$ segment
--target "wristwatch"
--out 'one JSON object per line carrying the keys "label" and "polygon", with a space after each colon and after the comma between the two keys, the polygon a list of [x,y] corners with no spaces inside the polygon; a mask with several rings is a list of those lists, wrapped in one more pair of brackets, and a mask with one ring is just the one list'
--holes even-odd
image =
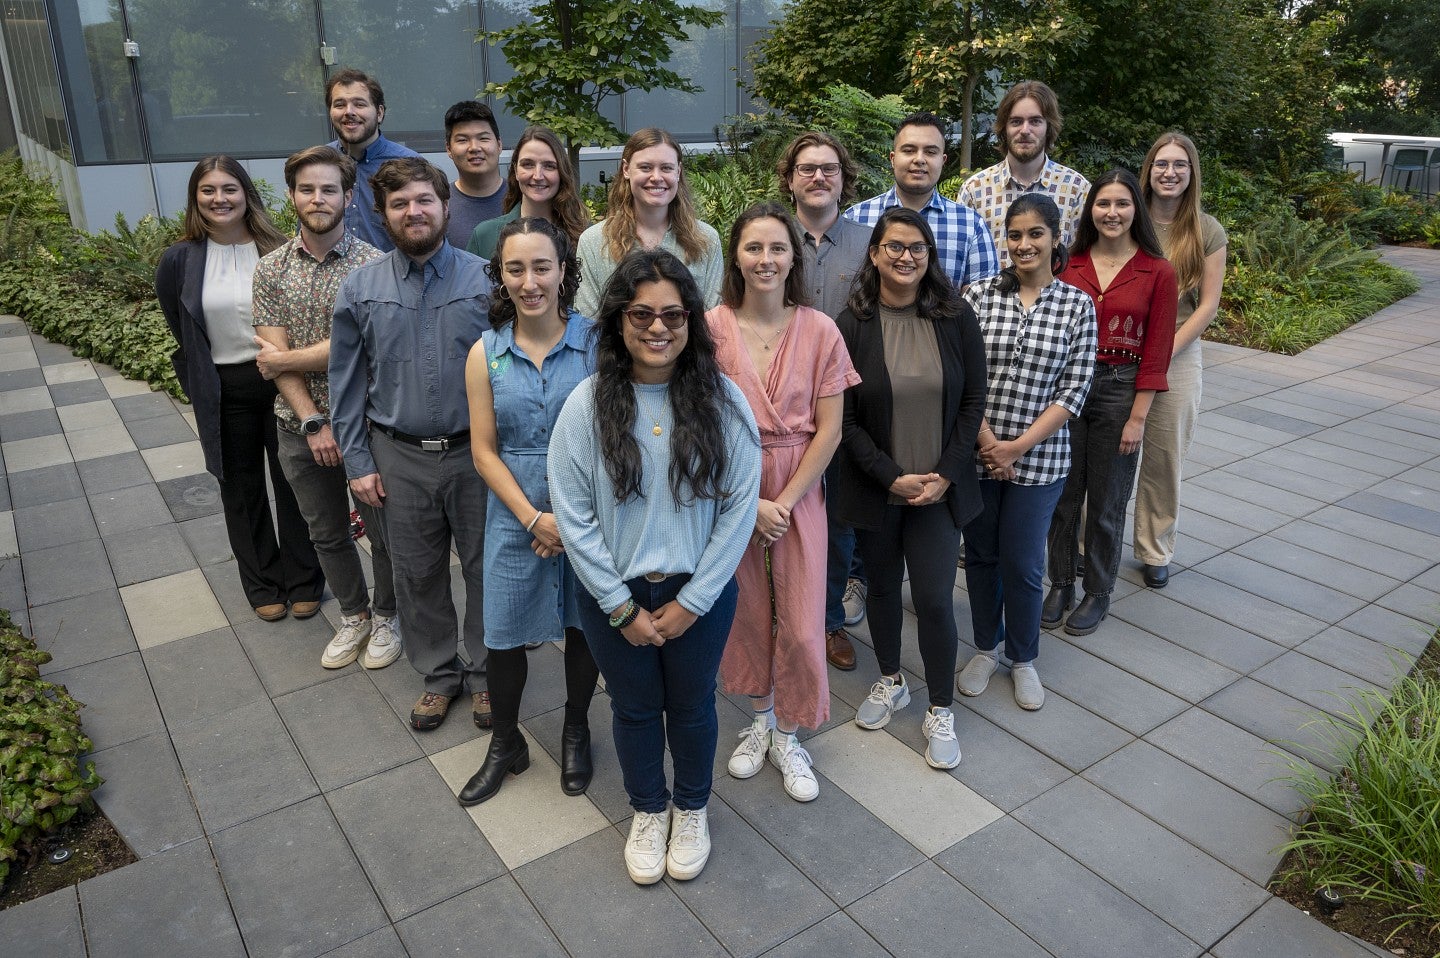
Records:
{"label": "wristwatch", "polygon": [[330,422],[329,418],[323,415],[317,414],[305,418],[300,424],[302,434],[308,436],[317,434],[325,426]]}

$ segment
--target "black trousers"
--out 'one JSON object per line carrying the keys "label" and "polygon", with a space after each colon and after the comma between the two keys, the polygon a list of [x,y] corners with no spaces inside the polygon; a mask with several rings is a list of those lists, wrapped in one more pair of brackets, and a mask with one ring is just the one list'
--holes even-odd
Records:
{"label": "black trousers", "polygon": [[[224,477],[220,487],[227,532],[246,596],[252,607],[280,603],[320,600],[324,585],[323,574],[304,519],[280,465],[274,404],[277,387],[262,377],[254,363],[217,366],[221,382],[220,428]],[[275,513],[272,518],[266,481],[267,461],[275,500]]]}

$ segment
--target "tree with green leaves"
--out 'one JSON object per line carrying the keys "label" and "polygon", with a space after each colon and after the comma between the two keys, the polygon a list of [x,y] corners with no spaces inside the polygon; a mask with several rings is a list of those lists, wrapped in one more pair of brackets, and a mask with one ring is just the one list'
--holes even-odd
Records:
{"label": "tree with green leaves", "polygon": [[1440,4],[1398,0],[1314,0],[1299,6],[1294,15],[1308,25],[1329,17],[1335,24],[1327,53],[1337,75],[1332,94],[1334,107],[1341,112],[1340,124],[1352,129],[1425,135],[1440,132],[1440,49],[1435,38],[1440,35]]}
{"label": "tree with green leaves", "polygon": [[725,14],[674,0],[553,0],[533,6],[529,20],[499,31],[481,31],[476,38],[500,47],[514,74],[508,81],[488,84],[482,92],[505,99],[509,112],[548,126],[566,140],[572,162],[578,165],[582,145],[612,145],[623,141],[625,134],[600,111],[606,100],[630,90],[671,89],[687,93],[701,92],[698,85],[666,66],[673,43],[688,39],[687,28],[709,28],[722,22]]}

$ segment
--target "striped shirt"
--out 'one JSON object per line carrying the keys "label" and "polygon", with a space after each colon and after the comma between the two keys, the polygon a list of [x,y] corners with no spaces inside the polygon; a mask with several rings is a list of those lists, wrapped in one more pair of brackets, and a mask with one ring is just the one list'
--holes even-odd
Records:
{"label": "striped shirt", "polygon": [[1061,211],[1061,245],[1068,247],[1073,243],[1076,231],[1091,185],[1083,175],[1047,158],[1038,178],[1025,187],[1014,180],[1006,161],[980,171],[965,180],[957,196],[958,201],[976,211],[987,223],[995,240],[1002,265],[1009,266],[1009,260],[1004,235],[1005,216],[1011,203],[1024,193],[1039,192],[1049,194]]}
{"label": "striped shirt", "polygon": [[[1054,279],[1028,309],[1021,304],[1018,293],[1001,293],[998,276],[973,285],[963,295],[976,313],[984,338],[988,373],[985,419],[999,440],[1010,441],[1022,435],[1047,408],[1058,403],[1074,416],[1080,414],[1090,387],[1095,362],[1097,334],[1094,303],[1084,291]],[[1014,464],[1016,484],[1041,486],[1067,477],[1071,466],[1068,425],[1063,425],[1055,434],[1033,447]],[[984,479],[987,472],[976,456],[977,473]]]}
{"label": "striped shirt", "polygon": [[[1000,272],[1000,265],[994,241],[981,218],[974,210],[943,197],[936,190],[920,213],[934,233],[941,265],[956,287],[960,288]],[[902,205],[893,186],[884,194],[854,205],[844,214],[845,218],[872,229],[886,210]]]}

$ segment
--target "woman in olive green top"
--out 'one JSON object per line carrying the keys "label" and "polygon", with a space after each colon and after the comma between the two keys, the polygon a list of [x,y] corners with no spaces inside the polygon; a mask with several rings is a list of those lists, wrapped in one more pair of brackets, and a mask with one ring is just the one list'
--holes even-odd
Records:
{"label": "woman in olive green top", "polygon": [[590,224],[590,217],[579,195],[578,182],[567,151],[555,133],[545,126],[532,125],[521,134],[512,154],[502,215],[477,225],[467,245],[467,251],[488,259],[493,258],[500,229],[521,216],[544,218],[568,235],[572,243],[578,242],[579,236]]}

